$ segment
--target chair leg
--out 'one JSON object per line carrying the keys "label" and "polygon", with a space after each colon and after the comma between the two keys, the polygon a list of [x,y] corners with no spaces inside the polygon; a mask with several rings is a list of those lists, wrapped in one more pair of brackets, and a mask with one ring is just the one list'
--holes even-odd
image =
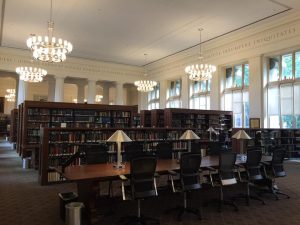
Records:
{"label": "chair leg", "polygon": [[290,196],[278,190],[275,190],[275,193],[278,195],[282,195],[287,197],[288,200],[290,198]]}
{"label": "chair leg", "polygon": [[165,212],[168,214],[173,211],[178,211],[177,218],[178,221],[182,221],[182,218],[185,213],[191,213],[197,215],[199,220],[203,219],[202,218],[201,210],[200,210],[196,208],[188,207],[187,204],[187,193],[185,192],[182,194],[184,195],[183,200],[183,206],[178,206],[174,208],[169,209]]}

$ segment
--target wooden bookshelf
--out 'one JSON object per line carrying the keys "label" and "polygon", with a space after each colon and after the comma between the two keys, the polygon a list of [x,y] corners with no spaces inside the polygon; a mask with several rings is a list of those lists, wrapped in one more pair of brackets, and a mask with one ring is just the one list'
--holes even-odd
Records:
{"label": "wooden bookshelf", "polygon": [[9,136],[8,125],[10,125],[10,115],[4,114],[1,113],[0,116],[0,135],[1,137],[5,137]]}
{"label": "wooden bookshelf", "polygon": [[[39,183],[42,185],[46,185],[50,183],[56,183],[62,181],[60,177],[53,169],[55,167],[61,166],[66,160],[78,151],[79,147],[89,144],[93,144],[106,143],[106,140],[118,129],[114,128],[103,128],[99,129],[83,128],[41,128],[40,131],[41,137],[40,141],[39,178]],[[140,142],[143,144],[144,150],[151,152],[156,150],[156,145],[160,142],[169,141],[167,142],[172,142],[175,159],[177,156],[178,152],[185,151],[187,150],[187,142],[179,139],[179,138],[186,129],[174,128],[124,128],[123,131],[134,141]],[[112,143],[107,143],[109,146],[110,161],[115,161],[116,149],[116,145]],[[84,156],[80,159],[76,159],[72,164],[85,164]],[[209,145],[209,140],[205,140],[198,140],[204,148]]]}
{"label": "wooden bookshelf", "polygon": [[212,126],[216,130],[221,130],[227,132],[232,126],[232,111],[205,110],[187,109],[176,109],[170,108],[165,110],[164,114],[165,120],[165,127],[178,127],[188,129],[196,129],[198,134],[202,138],[208,138],[208,134],[207,129]]}
{"label": "wooden bookshelf", "polygon": [[[257,129],[243,128],[252,139],[244,143],[244,148],[246,148],[246,144],[249,146],[257,146],[262,148],[265,153],[270,153],[270,148],[273,146],[280,146],[286,149],[286,158],[300,158],[300,129],[285,129],[259,128]],[[232,144],[233,151],[239,152],[241,141],[233,139]],[[236,133],[241,128],[234,128],[232,131],[232,135]]]}
{"label": "wooden bookshelf", "polygon": [[[18,130],[21,130],[18,140],[18,150],[22,157],[34,156],[34,155],[38,157],[38,153],[40,138],[40,127],[51,128],[61,127],[72,128],[120,128],[118,129],[129,128],[132,126],[133,114],[137,112],[137,106],[104,105],[94,104],[61,103],[57,102],[48,102],[26,101],[19,106],[19,121],[21,121]],[[37,161],[35,166],[38,166]]]}
{"label": "wooden bookshelf", "polygon": [[141,110],[140,113],[141,123],[141,127],[152,127],[151,116],[151,111],[149,110]]}
{"label": "wooden bookshelf", "polygon": [[13,109],[12,111],[11,109],[11,113],[10,130],[10,136],[9,141],[14,144],[17,142],[17,135],[18,131],[17,127],[18,121],[18,109]]}
{"label": "wooden bookshelf", "polygon": [[154,127],[165,127],[165,110],[163,109],[153,109],[155,110],[151,110],[151,126]]}

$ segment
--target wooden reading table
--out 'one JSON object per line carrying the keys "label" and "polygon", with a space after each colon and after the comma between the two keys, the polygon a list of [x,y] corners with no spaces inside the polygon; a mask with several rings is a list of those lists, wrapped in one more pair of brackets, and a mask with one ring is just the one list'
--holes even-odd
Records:
{"label": "wooden reading table", "polygon": [[[66,168],[63,173],[60,168],[56,168],[56,171],[60,173],[65,178],[70,181],[76,182],[77,184],[79,201],[83,202],[88,212],[91,219],[91,224],[93,224],[92,220],[95,207],[97,193],[98,189],[97,189],[99,181],[104,181],[119,180],[119,175],[126,175],[130,174],[130,163],[125,163],[125,168],[121,169],[117,169],[113,167],[114,163],[104,163],[106,164],[83,165],[70,166]],[[170,170],[178,170],[180,166],[177,159],[158,159],[157,162],[156,172],[159,174],[166,174]],[[217,167],[219,164],[219,160],[218,156],[207,156],[202,158],[201,164],[200,168],[211,167]],[[246,161],[242,161],[238,156],[235,164],[242,164]],[[262,161],[270,161],[272,157],[268,156],[264,156]]]}

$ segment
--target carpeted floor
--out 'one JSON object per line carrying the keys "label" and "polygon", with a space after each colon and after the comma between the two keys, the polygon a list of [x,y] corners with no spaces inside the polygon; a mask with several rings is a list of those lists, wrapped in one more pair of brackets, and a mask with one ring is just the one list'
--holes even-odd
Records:
{"label": "carpeted floor", "polygon": [[[182,196],[169,193],[160,193],[159,198],[146,200],[142,204],[142,212],[147,215],[159,218],[162,225],[193,225],[197,224],[210,225],[271,225],[283,225],[300,224],[300,162],[287,162],[286,167],[289,176],[277,180],[278,185],[283,191],[291,196],[291,200],[283,197],[277,202],[269,195],[265,196],[266,205],[262,205],[258,202],[252,201],[248,208],[242,200],[237,202],[239,206],[239,212],[235,212],[231,207],[225,207],[223,213],[218,213],[215,206],[211,206],[202,208],[203,219],[200,221],[192,215],[186,215],[181,223],[176,221],[176,213],[165,214],[164,211],[171,207],[181,204]],[[0,142],[0,225],[62,225],[65,223],[60,220],[59,213],[59,201],[58,192],[76,191],[76,184],[62,184],[46,186],[40,186],[37,181],[37,171],[31,169],[25,170],[22,169],[22,161],[6,142]],[[126,215],[134,215],[136,208],[136,202],[124,202],[116,200],[112,204],[114,213],[102,218],[101,224],[107,225],[120,224],[119,217]],[[217,190],[203,190],[190,196],[189,203],[196,206],[216,195]],[[98,202],[102,208],[107,208],[110,204],[103,202]],[[115,190],[120,185],[115,184]]]}

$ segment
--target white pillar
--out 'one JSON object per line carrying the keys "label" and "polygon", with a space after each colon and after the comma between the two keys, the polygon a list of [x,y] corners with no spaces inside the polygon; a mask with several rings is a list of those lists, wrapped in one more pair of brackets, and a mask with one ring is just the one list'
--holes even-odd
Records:
{"label": "white pillar", "polygon": [[77,102],[80,103],[84,103],[85,91],[85,82],[79,81],[79,83],[77,83],[77,91],[78,89],[77,94]]}
{"label": "white pillar", "polygon": [[124,99],[123,101],[124,96],[123,95],[124,91],[123,84],[122,82],[116,82],[116,93],[115,104],[118,105],[123,105],[124,103]]}
{"label": "white pillar", "polygon": [[146,103],[148,103],[147,99],[148,93],[146,92],[147,93],[143,92],[138,92],[138,111],[143,110],[147,110],[148,108],[148,104]]}
{"label": "white pillar", "polygon": [[64,100],[64,79],[66,78],[62,77],[55,77],[55,96],[54,101],[57,102],[63,102]]}
{"label": "white pillar", "polygon": [[53,102],[55,98],[55,79],[53,78],[49,78],[48,81],[48,101]]}
{"label": "white pillar", "polygon": [[263,100],[262,81],[262,60],[261,56],[254,56],[256,57],[249,58],[248,63],[249,61],[249,102],[250,110],[249,114],[250,118],[261,118],[261,122],[262,121],[263,115],[263,103],[262,98]]}
{"label": "white pillar", "polygon": [[101,84],[103,92],[102,93],[103,97],[101,103],[104,104],[109,104],[109,84],[106,82],[104,82]]}
{"label": "white pillar", "polygon": [[87,99],[87,103],[92,104],[96,103],[95,102],[96,88],[96,81],[94,80],[88,80],[88,90]]}
{"label": "white pillar", "polygon": [[18,105],[24,102],[26,99],[28,87],[28,83],[23,81],[24,80],[19,80],[18,85],[18,89],[17,104]]}
{"label": "white pillar", "polygon": [[167,86],[168,82],[167,80],[163,80],[159,82],[160,88],[159,104],[159,108],[162,109],[166,108],[166,100]]}
{"label": "white pillar", "polygon": [[217,71],[213,74],[212,75],[211,82],[210,99],[210,109],[213,110],[220,110],[221,105],[220,100],[221,92],[223,88],[220,87],[220,82],[222,75],[223,77],[222,71],[220,67],[217,67]]}
{"label": "white pillar", "polygon": [[181,94],[182,108],[189,108],[189,79],[187,75],[183,75],[181,78]]}

